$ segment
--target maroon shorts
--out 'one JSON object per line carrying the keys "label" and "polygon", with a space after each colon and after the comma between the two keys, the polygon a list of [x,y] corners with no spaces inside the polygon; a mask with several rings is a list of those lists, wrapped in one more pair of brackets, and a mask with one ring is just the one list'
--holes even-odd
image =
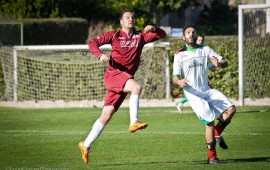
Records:
{"label": "maroon shorts", "polygon": [[127,95],[127,93],[123,92],[123,89],[125,85],[128,80],[133,78],[133,76],[125,72],[119,71],[121,70],[110,68],[110,67],[106,69],[104,76],[104,82],[105,86],[107,89],[108,90],[106,95],[105,98],[104,106],[114,106],[115,111],[117,111],[126,97]]}

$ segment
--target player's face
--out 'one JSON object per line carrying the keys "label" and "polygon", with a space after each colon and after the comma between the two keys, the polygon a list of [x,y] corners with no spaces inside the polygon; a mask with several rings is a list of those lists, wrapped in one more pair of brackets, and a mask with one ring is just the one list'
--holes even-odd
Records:
{"label": "player's face", "polygon": [[123,28],[132,29],[134,28],[135,23],[135,19],[132,13],[130,12],[125,12],[123,15],[121,21],[120,19],[120,24],[121,24]]}
{"label": "player's face", "polygon": [[189,28],[188,28],[185,30],[183,38],[185,42],[188,46],[192,46],[192,47],[196,45],[197,38],[197,34],[195,29],[191,27]]}
{"label": "player's face", "polygon": [[203,37],[199,36],[198,36],[197,40],[197,44],[199,44],[199,45],[204,43]]}

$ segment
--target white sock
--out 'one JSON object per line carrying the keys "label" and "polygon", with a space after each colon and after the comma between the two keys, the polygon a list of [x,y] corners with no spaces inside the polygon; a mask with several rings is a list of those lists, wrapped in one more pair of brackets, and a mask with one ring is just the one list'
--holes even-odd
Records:
{"label": "white sock", "polygon": [[138,120],[138,116],[139,100],[139,95],[130,95],[129,105],[130,111],[130,125],[132,125],[134,123]]}
{"label": "white sock", "polygon": [[101,133],[105,125],[100,122],[99,119],[97,120],[96,121],[92,127],[92,129],[89,134],[85,141],[84,142],[84,147],[90,147],[91,145],[97,138]]}

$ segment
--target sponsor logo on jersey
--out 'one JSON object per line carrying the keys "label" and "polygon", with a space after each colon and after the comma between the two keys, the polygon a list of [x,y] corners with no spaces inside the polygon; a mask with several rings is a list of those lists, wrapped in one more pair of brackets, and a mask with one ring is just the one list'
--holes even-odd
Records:
{"label": "sponsor logo on jersey", "polygon": [[126,41],[120,41],[120,46],[123,47],[134,47],[138,46],[138,41],[137,40],[133,41],[128,40]]}
{"label": "sponsor logo on jersey", "polygon": [[198,62],[200,61],[194,60],[190,63],[189,68],[197,67],[202,66],[203,66],[202,63]]}
{"label": "sponsor logo on jersey", "polygon": [[139,35],[133,35],[132,38],[139,38],[141,36]]}

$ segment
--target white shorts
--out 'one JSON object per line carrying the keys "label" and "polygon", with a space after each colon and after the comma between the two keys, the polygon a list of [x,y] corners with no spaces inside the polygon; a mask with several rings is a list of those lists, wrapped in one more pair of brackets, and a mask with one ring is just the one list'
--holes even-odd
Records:
{"label": "white shorts", "polygon": [[201,121],[205,124],[207,124],[213,121],[216,117],[220,117],[221,114],[230,107],[234,105],[234,103],[229,100],[226,96],[219,91],[215,89],[211,89],[209,88],[208,90],[202,93],[197,91],[191,90],[190,89],[184,90],[185,94],[188,99],[190,105],[195,113]]}

